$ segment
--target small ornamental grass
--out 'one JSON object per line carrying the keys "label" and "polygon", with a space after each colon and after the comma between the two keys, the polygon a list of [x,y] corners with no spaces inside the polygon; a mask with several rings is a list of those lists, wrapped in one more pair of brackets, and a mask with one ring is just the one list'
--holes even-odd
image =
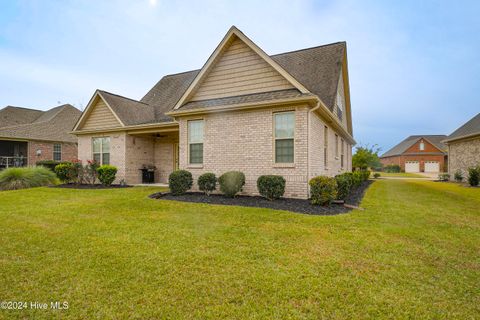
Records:
{"label": "small ornamental grass", "polygon": [[260,194],[261,195],[269,200],[278,199],[284,195],[285,191],[286,180],[282,176],[276,175],[262,175],[257,180],[257,187]]}
{"label": "small ornamental grass", "polygon": [[169,186],[170,190],[173,195],[181,195],[183,194],[192,187],[193,183],[193,179],[192,175],[189,171],[183,170],[177,170],[172,172],[169,176]]}
{"label": "small ornamental grass", "polygon": [[218,182],[219,180],[220,189],[223,194],[228,197],[235,197],[236,194],[242,191],[242,189],[245,184],[245,177],[244,173],[237,171],[231,171],[223,174],[219,177]]}
{"label": "small ornamental grass", "polygon": [[332,177],[322,176],[318,176],[313,178],[309,181],[310,189],[310,193],[311,203],[315,205],[322,205],[326,206],[330,205],[332,201],[336,199],[338,191],[336,179]]}
{"label": "small ornamental grass", "polygon": [[117,171],[117,167],[110,165],[101,165],[97,170],[98,175],[98,179],[102,184],[106,186],[110,186],[113,182],[115,179]]}
{"label": "small ornamental grass", "polygon": [[210,193],[216,190],[216,184],[217,180],[215,174],[213,173],[205,173],[201,175],[200,175],[197,182],[200,190],[203,191],[209,197]]}
{"label": "small ornamental grass", "polygon": [[41,166],[37,167],[12,168],[6,169],[0,172],[0,190],[14,190],[53,185],[58,183],[58,180],[56,176],[52,171],[45,167]]}

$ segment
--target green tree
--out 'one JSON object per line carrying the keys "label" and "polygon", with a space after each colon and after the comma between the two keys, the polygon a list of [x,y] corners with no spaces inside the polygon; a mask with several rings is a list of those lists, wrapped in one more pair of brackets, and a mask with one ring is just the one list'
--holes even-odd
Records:
{"label": "green tree", "polygon": [[376,144],[371,147],[367,145],[363,146],[359,145],[361,146],[356,147],[356,151],[352,158],[352,164],[353,168],[357,168],[361,170],[366,170],[369,168],[377,168],[381,167],[381,165],[378,154],[380,150]]}

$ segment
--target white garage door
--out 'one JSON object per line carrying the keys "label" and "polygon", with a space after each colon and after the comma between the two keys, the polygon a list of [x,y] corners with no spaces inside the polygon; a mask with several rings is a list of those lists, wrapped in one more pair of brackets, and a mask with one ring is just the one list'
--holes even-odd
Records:
{"label": "white garage door", "polygon": [[405,172],[418,172],[420,171],[419,162],[417,161],[406,161],[405,166]]}
{"label": "white garage door", "polygon": [[439,162],[435,161],[426,161],[425,164],[425,172],[432,172],[436,173],[440,171]]}

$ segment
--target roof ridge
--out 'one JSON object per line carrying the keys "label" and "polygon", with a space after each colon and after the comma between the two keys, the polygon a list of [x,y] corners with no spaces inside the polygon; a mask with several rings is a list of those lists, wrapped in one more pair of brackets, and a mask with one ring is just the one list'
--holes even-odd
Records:
{"label": "roof ridge", "polygon": [[200,69],[196,69],[192,70],[186,71],[170,74],[167,74],[162,77],[162,79],[166,77],[179,75],[182,74],[198,71],[202,70]]}
{"label": "roof ridge", "polygon": [[346,41],[337,41],[337,42],[326,44],[310,47],[300,49],[289,51],[279,53],[271,55],[268,56],[272,57],[286,54],[293,53],[303,51],[320,48],[322,47],[331,46],[339,44],[346,44]]}
{"label": "roof ridge", "polygon": [[24,109],[25,110],[36,111],[45,112],[45,110],[36,109],[24,107],[12,106],[13,105],[8,105],[4,107],[5,108],[0,109],[0,111],[5,109],[8,108]]}
{"label": "roof ridge", "polygon": [[117,94],[106,91],[105,90],[97,89],[100,92],[104,92],[104,93],[119,97],[125,99],[142,104],[147,106],[151,106],[150,105],[144,102],[130,98]]}

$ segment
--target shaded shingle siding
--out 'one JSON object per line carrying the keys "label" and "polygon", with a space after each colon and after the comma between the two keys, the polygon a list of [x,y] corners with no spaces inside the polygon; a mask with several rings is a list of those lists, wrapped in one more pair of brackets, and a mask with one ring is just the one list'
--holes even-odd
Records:
{"label": "shaded shingle siding", "polygon": [[117,127],[121,127],[121,125],[112,112],[105,103],[102,99],[97,99],[96,103],[92,106],[92,110],[83,124],[80,129],[82,130],[103,129],[113,128]]}

